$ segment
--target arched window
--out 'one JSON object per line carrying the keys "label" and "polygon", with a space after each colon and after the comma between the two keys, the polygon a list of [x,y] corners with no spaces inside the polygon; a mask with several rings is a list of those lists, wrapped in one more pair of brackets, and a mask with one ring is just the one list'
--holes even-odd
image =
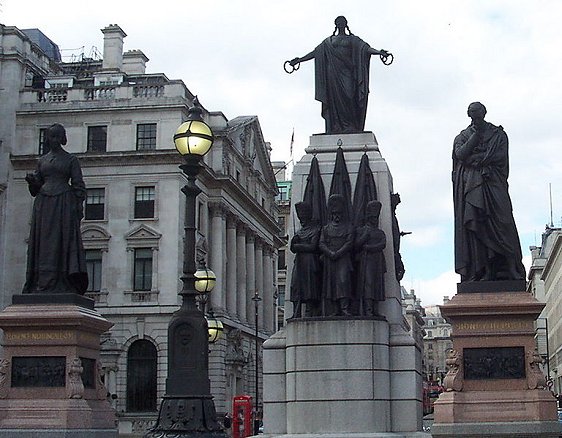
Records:
{"label": "arched window", "polygon": [[148,412],[157,410],[157,351],[154,345],[150,342],[146,340],[137,340],[129,348],[127,360],[127,412]]}

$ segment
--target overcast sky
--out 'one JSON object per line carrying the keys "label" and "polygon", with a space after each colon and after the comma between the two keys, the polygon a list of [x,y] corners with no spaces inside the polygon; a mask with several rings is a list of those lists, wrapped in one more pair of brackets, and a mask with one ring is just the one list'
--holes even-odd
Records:
{"label": "overcast sky", "polygon": [[181,79],[209,111],[222,111],[229,119],[241,115],[258,115],[266,141],[272,142],[274,160],[290,160],[289,145],[293,127],[295,132],[294,159],[302,157],[310,135],[324,131],[324,122],[320,115],[320,103],[314,100],[314,62],[302,63],[300,70],[288,76],[283,70],[283,61],[305,55],[333,31],[335,16],[346,15],[351,31],[375,48],[390,50],[396,58],[391,66],[384,66],[377,57],[371,60],[370,98],[365,129],[375,132],[382,155],[387,161],[394,178],[394,189],[401,194],[402,204],[397,208],[401,228],[414,233],[401,241],[406,270],[403,284],[407,289],[414,288],[423,305],[440,304],[444,295],[454,295],[459,278],[454,272],[451,173],[451,152],[453,137],[470,123],[465,113],[469,102],[480,100],[488,109],[487,121],[504,126],[510,140],[510,191],[526,266],[530,264],[529,245],[540,245],[541,234],[550,220],[549,187],[552,183],[554,226],[561,226],[562,158],[561,148],[562,86],[562,1],[500,1],[418,0],[372,1],[281,1],[219,0],[183,1],[161,0],[150,4],[100,0],[88,6],[65,0],[40,1],[0,0],[0,23],[23,28],[39,28],[61,48],[63,56],[103,49],[102,27],[117,23],[127,34],[124,50],[141,49],[149,59],[147,73],[164,73],[171,79]]}

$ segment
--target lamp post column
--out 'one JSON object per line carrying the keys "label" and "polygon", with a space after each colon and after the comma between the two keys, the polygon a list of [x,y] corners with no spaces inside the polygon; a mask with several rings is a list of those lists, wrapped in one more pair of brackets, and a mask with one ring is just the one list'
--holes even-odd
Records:
{"label": "lamp post column", "polygon": [[260,421],[258,417],[259,395],[259,336],[258,327],[259,307],[259,303],[262,299],[259,295],[258,291],[256,290],[253,298],[252,299],[254,302],[255,342],[255,391],[254,414],[254,435],[258,435],[259,431]]}
{"label": "lamp post column", "polygon": [[161,404],[158,418],[154,428],[145,434],[145,438],[227,438],[217,420],[215,409],[210,390],[210,383],[208,373],[208,329],[205,317],[196,305],[197,290],[208,292],[207,282],[204,289],[196,288],[195,242],[196,238],[196,197],[202,191],[195,183],[197,175],[202,167],[200,163],[202,157],[211,147],[213,139],[211,129],[201,120],[201,109],[194,105],[189,114],[192,118],[180,126],[174,138],[177,150],[184,156],[184,163],[180,167],[187,177],[187,182],[181,190],[186,196],[185,211],[182,288],[180,292],[182,299],[181,307],[173,314],[168,327],[168,376],[166,382],[166,392]]}

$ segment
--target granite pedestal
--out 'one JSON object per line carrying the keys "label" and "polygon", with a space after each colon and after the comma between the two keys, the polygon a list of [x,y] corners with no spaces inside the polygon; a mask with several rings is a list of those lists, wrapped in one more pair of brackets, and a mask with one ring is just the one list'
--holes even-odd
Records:
{"label": "granite pedestal", "polygon": [[534,322],[544,306],[525,290],[525,281],[516,282],[484,282],[460,284],[458,294],[441,308],[442,315],[451,323],[454,353],[448,358],[449,370],[444,382],[446,388],[434,405],[434,421],[432,432],[434,437],[558,437],[562,431],[557,419],[557,407],[555,399],[551,392],[545,389],[545,380],[539,365],[541,361],[536,351]]}
{"label": "granite pedestal", "polygon": [[113,326],[96,311],[72,304],[19,304],[9,306],[0,313],[0,327],[4,333],[3,355],[0,364],[0,437],[36,437],[117,438],[117,433],[115,413],[106,399],[107,392],[102,380],[100,357],[100,335]]}

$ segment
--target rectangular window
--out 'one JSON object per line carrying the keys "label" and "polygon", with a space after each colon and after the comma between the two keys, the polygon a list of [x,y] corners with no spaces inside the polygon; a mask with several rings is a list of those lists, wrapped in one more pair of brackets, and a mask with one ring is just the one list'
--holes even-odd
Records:
{"label": "rectangular window", "polygon": [[91,250],[86,250],[86,264],[88,276],[88,287],[87,292],[99,292],[101,289],[102,267],[102,254],[101,250],[93,249]]}
{"label": "rectangular window", "polygon": [[48,153],[50,149],[46,142],[46,138],[47,128],[40,128],[39,131],[39,147],[38,151],[39,155],[44,155]]}
{"label": "rectangular window", "polygon": [[150,291],[152,287],[152,262],[153,254],[151,249],[147,248],[139,248],[134,250],[134,278],[133,291]]}
{"label": "rectangular window", "polygon": [[286,269],[286,263],[285,250],[279,250],[278,253],[278,269],[281,270]]}
{"label": "rectangular window", "polygon": [[281,229],[281,234],[283,237],[286,233],[286,220],[285,216],[278,216],[278,224]]}
{"label": "rectangular window", "polygon": [[155,188],[154,186],[148,186],[146,187],[135,187],[135,193],[134,218],[154,218],[154,210]]}
{"label": "rectangular window", "polygon": [[156,149],[156,123],[151,123],[147,124],[138,124],[137,129],[136,150],[149,150]]}
{"label": "rectangular window", "polygon": [[289,187],[287,186],[279,185],[277,186],[278,190],[278,193],[276,197],[277,202],[284,201],[288,201],[289,199]]}
{"label": "rectangular window", "polygon": [[278,285],[278,306],[283,307],[285,303],[285,287],[284,285],[280,285],[279,287]]}
{"label": "rectangular window", "polygon": [[107,147],[107,126],[90,126],[88,128],[87,151],[90,152],[105,152]]}
{"label": "rectangular window", "polygon": [[91,189],[87,189],[87,194],[85,208],[85,220],[104,220],[105,193],[105,189],[101,188],[93,188]]}

